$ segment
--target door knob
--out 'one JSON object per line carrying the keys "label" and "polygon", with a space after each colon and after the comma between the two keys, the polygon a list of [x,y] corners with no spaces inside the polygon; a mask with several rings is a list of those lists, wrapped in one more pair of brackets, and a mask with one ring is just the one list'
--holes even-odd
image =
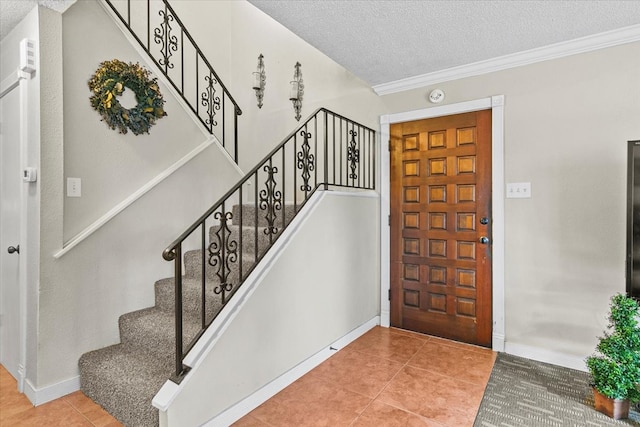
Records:
{"label": "door knob", "polygon": [[481,236],[483,237],[480,237],[479,242],[483,244],[485,244],[489,243],[489,238],[485,236]]}
{"label": "door knob", "polygon": [[18,247],[14,247],[12,246],[8,247],[8,252],[9,254],[18,253],[19,255],[19,245],[16,246]]}

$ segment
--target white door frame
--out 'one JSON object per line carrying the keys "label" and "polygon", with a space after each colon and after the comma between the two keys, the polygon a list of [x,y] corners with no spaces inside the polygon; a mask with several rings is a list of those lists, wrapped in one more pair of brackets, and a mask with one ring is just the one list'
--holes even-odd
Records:
{"label": "white door frame", "polygon": [[488,109],[492,109],[492,308],[493,312],[492,349],[496,351],[504,351],[505,337],[505,312],[504,299],[505,295],[504,206],[504,94],[476,100],[381,116],[381,143],[379,147],[380,171],[380,239],[381,243],[380,268],[381,326],[390,327],[390,303],[388,299],[390,287],[390,229],[387,219],[390,214],[390,153],[387,148],[390,137],[390,128],[391,124]]}
{"label": "white door frame", "polygon": [[[19,264],[19,310],[19,330],[18,334],[19,346],[19,359],[17,385],[20,392],[24,392],[25,379],[27,375],[26,359],[27,335],[27,262],[29,254],[29,248],[27,244],[27,185],[21,185],[20,192],[20,216],[19,239],[16,243],[20,245]],[[20,126],[20,171],[24,167],[27,157],[28,133],[28,84],[34,74],[18,70],[0,82],[0,98],[14,90],[19,90],[20,123],[15,125]],[[0,248],[3,252],[7,248]]]}

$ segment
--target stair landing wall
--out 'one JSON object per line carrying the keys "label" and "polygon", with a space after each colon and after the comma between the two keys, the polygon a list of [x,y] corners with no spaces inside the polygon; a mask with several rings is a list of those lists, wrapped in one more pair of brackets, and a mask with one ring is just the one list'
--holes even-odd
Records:
{"label": "stair landing wall", "polygon": [[180,386],[180,390],[165,414],[161,414],[168,426],[201,425],[278,377],[335,341],[379,314],[379,275],[378,196],[375,192],[345,193],[328,191],[320,193],[321,199],[282,248],[273,264],[218,341],[205,354],[199,365],[187,375]]}

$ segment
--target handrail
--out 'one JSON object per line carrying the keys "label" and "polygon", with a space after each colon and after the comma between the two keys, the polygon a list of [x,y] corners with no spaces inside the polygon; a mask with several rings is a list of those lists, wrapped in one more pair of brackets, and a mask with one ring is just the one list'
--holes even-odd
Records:
{"label": "handrail", "polygon": [[[320,108],[291,133],[163,251],[163,259],[174,262],[174,272],[176,327],[176,370],[174,380],[179,381],[185,372],[184,357],[230,299],[287,226],[318,188],[337,186],[361,189],[375,189],[375,131],[325,108]],[[198,279],[201,304],[199,311],[201,328],[185,347],[183,343],[183,276]],[[183,255],[189,257],[189,263],[185,259],[183,272]],[[248,183],[253,189],[245,190]],[[264,183],[259,191],[261,179]],[[190,252],[186,248],[196,248]]]}
{"label": "handrail", "polygon": [[[126,0],[126,12],[121,12],[111,0],[104,0],[113,12],[136,40],[210,134],[215,136],[238,164],[238,125],[237,120],[242,111],[233,97],[167,0],[154,0],[154,5],[161,3],[160,7],[154,9],[160,19],[156,27],[152,28],[151,17],[152,13],[151,0],[143,1]],[[132,22],[132,15],[140,15],[132,13],[132,6],[140,8],[146,5],[146,23]],[[226,102],[231,102],[233,110],[233,122],[225,115]],[[172,22],[178,25],[179,37],[173,34]],[[227,140],[232,137],[233,148],[231,153],[227,148]],[[194,63],[184,64],[187,54]],[[177,63],[172,57],[179,54],[181,60]],[[192,70],[194,74],[187,73]]]}

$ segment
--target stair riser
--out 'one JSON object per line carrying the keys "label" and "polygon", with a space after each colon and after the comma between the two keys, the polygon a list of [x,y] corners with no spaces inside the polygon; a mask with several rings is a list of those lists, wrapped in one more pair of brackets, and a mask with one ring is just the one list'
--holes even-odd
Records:
{"label": "stair riser", "polygon": [[[183,287],[182,292],[183,298],[183,316],[187,316],[199,319],[201,311],[202,285],[199,280],[195,280],[183,279]],[[156,306],[165,311],[173,313],[175,306],[175,289],[173,279],[164,279],[155,283]],[[222,302],[220,293],[215,293],[215,289],[220,292],[219,281],[206,282],[206,302],[207,320],[212,316],[214,307],[218,307]],[[228,282],[237,285],[237,280]]]}
{"label": "stair riser", "polygon": [[[131,359],[132,350],[120,344],[83,354],[78,363],[80,374],[80,386],[83,393],[101,406],[126,426],[145,427],[157,427],[159,422],[158,411],[151,404],[151,400],[172,372],[173,361],[166,359],[161,359],[151,356],[144,356],[145,362],[138,356]],[[153,363],[154,367],[151,372],[142,371],[137,376],[132,369],[145,363]]]}
{"label": "stair riser", "polygon": [[[256,232],[257,236],[258,253],[263,253],[265,250],[281,231],[281,228],[276,227],[273,231],[271,237],[266,231],[267,229],[263,227],[243,227],[242,238],[242,248],[243,256],[248,255],[255,254],[256,250]],[[210,229],[209,238],[209,246],[206,251],[215,250],[221,244],[222,234],[218,235],[218,230],[221,228],[217,226]],[[225,233],[224,238],[229,242],[235,242],[239,252],[240,238],[238,225],[230,227],[231,234]]]}
{"label": "stair riser", "polygon": [[[288,224],[295,215],[295,210],[293,204],[285,204],[284,209],[276,210],[275,214],[274,226],[281,230],[282,226],[282,220],[283,212],[284,210],[285,222]],[[245,204],[242,208],[242,225],[248,227],[255,226],[256,220],[256,209],[255,204]],[[266,217],[268,211],[257,208],[258,227],[268,227],[269,223]],[[240,209],[239,205],[235,205],[232,210],[233,218],[233,225],[240,225]]]}
{"label": "stair riser", "polygon": [[[155,356],[157,358],[166,360],[170,363],[174,360],[175,354],[175,325],[173,317],[167,316],[159,316],[151,310],[149,315],[141,317],[137,316],[137,312],[126,314],[120,317],[119,322],[121,343],[132,348],[135,348],[142,352]],[[183,320],[183,347],[185,348],[200,330],[200,324],[196,318],[185,317]]]}
{"label": "stair riser", "polygon": [[[184,277],[190,279],[194,279],[200,281],[202,277],[202,261],[201,251],[190,251],[185,254]],[[222,276],[222,270],[218,265],[214,266],[210,266],[208,258],[205,258],[205,277],[207,281],[213,281],[220,283]],[[228,273],[225,269],[227,283],[238,283],[239,275],[239,262],[230,262],[225,268],[229,268]],[[245,277],[250,268],[255,264],[255,259],[252,255],[244,257],[244,261],[242,265],[242,269],[243,277]],[[219,261],[215,258],[212,262]]]}

